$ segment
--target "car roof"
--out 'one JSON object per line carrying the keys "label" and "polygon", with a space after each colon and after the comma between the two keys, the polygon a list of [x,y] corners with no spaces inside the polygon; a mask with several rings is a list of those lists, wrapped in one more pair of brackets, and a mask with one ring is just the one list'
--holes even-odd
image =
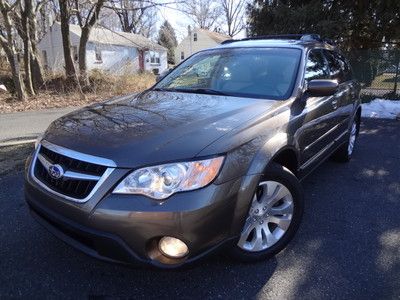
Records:
{"label": "car roof", "polygon": [[227,40],[216,48],[237,48],[244,47],[248,48],[255,47],[266,47],[293,48],[322,48],[332,50],[336,49],[335,45],[331,41],[319,38],[319,35],[279,35],[275,36],[259,36],[247,38],[236,40]]}

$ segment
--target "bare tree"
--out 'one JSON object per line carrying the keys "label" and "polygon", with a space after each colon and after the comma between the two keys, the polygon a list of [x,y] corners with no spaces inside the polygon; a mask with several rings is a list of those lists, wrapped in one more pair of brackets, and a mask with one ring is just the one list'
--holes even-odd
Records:
{"label": "bare tree", "polygon": [[98,21],[100,14],[100,12],[104,5],[105,0],[91,1],[74,0],[75,8],[75,12],[78,22],[78,23],[81,28],[81,34],[78,53],[78,58],[80,75],[81,81],[85,87],[89,87],[89,81],[87,73],[86,56],[86,49],[90,34],[91,31]]}
{"label": "bare tree", "polygon": [[204,29],[211,29],[218,21],[220,17],[221,13],[221,8],[219,4],[216,0],[192,0],[190,1],[185,1],[179,5],[179,9],[185,14],[194,22],[197,27]]}
{"label": "bare tree", "polygon": [[25,77],[26,88],[29,94],[34,95],[36,90],[42,85],[44,81],[42,68],[39,57],[37,45],[38,41],[37,28],[37,16],[41,7],[47,0],[38,1],[34,0],[25,0],[21,1],[18,1],[18,9],[15,9],[13,13],[13,20],[17,31],[20,38],[23,42],[24,50],[24,55]]}
{"label": "bare tree", "polygon": [[[38,23],[37,16],[40,15],[40,11],[44,5],[49,1],[47,0],[42,0],[40,1],[32,1],[34,5],[30,5],[32,9],[28,11],[27,15],[29,27],[30,39],[30,46],[29,50],[31,69],[32,75],[32,79],[35,90],[42,86],[44,82],[44,74],[43,69],[40,58],[39,50],[37,46],[39,42],[38,27]],[[33,0],[24,0],[27,1],[31,1]]]}
{"label": "bare tree", "polygon": [[29,23],[29,19],[32,15],[32,0],[24,0],[22,4],[20,1],[20,10],[21,14],[20,16],[16,14],[16,24],[21,25],[17,27],[18,31],[23,41],[24,49],[24,55],[25,77],[25,83],[27,92],[31,95],[35,95],[32,78],[31,65],[31,54],[32,50],[31,41],[31,32],[30,34],[31,29]]}
{"label": "bare tree", "polygon": [[179,3],[175,1],[139,0],[111,0],[107,7],[113,10],[118,17],[122,31],[134,33],[143,35],[149,38],[154,31],[157,20],[157,9],[161,7],[166,7],[172,4]]}
{"label": "bare tree", "polygon": [[20,4],[19,0],[12,3],[6,0],[0,0],[0,12],[2,19],[2,23],[0,26],[0,43],[6,55],[10,65],[11,69],[14,86],[16,95],[19,100],[26,100],[27,95],[24,82],[21,73],[19,60],[17,55],[17,51],[15,46],[16,42],[16,36],[14,19],[13,18],[16,12],[16,10]]}
{"label": "bare tree", "polygon": [[131,1],[127,0],[121,0],[117,1],[114,1],[111,3],[113,11],[115,12],[119,19],[121,28],[123,32],[128,32],[146,35],[148,28],[153,25],[153,18],[155,6],[153,3],[146,3],[145,1],[135,0]]}
{"label": "bare tree", "polygon": [[69,5],[68,0],[59,0],[60,17],[61,25],[61,32],[62,36],[63,50],[65,66],[67,80],[70,82],[77,83],[76,77],[76,72],[71,53],[70,34],[69,24],[70,18],[70,9]]}
{"label": "bare tree", "polygon": [[227,27],[226,34],[232,37],[239,33],[245,26],[244,18],[246,5],[246,1],[242,0],[219,0],[223,13],[223,17],[224,21]]}

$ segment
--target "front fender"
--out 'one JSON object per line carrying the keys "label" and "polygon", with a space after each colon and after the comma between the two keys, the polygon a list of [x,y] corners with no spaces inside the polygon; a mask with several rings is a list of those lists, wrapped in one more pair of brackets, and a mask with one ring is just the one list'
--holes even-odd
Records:
{"label": "front fender", "polygon": [[268,164],[269,164],[280,154],[284,151],[288,150],[293,151],[296,155],[296,160],[298,161],[299,152],[294,145],[294,142],[289,137],[287,133],[280,132],[271,137],[260,149],[256,154],[248,169],[247,175],[258,174],[263,174],[267,168]]}
{"label": "front fender", "polygon": [[298,151],[292,138],[286,133],[280,130],[274,134],[260,135],[232,150],[227,155],[223,169],[216,180],[216,184],[220,184],[239,177],[255,175],[263,173],[270,161],[271,161],[284,150],[290,149],[294,151],[298,158]]}

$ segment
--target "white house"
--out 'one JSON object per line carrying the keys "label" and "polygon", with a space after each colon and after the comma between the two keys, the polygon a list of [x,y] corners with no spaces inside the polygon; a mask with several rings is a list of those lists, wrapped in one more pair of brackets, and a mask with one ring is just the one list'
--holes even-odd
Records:
{"label": "white house", "polygon": [[215,47],[227,40],[231,39],[231,37],[221,33],[210,31],[203,29],[196,28],[191,30],[189,26],[188,30],[188,34],[175,49],[175,62],[178,63],[182,61],[188,57],[192,54],[204,49]]}
{"label": "white house", "polygon": [[[141,71],[150,71],[156,73],[160,73],[167,69],[167,49],[138,34],[111,31],[105,28],[97,27],[92,29],[87,46],[87,70],[97,69],[113,73],[135,73]],[[53,72],[64,72],[64,61],[61,28],[60,23],[56,22],[50,29],[48,33],[43,37],[38,46],[42,54],[42,62],[46,69]],[[71,48],[74,61],[78,63],[78,53],[79,41],[81,34],[81,28],[77,25],[70,25],[70,34]]]}

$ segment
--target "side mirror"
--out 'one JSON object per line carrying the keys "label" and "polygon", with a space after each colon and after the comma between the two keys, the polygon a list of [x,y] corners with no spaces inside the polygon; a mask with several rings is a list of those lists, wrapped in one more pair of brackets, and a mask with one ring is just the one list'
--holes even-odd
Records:
{"label": "side mirror", "polygon": [[173,70],[171,68],[166,70],[162,72],[160,73],[162,74],[157,75],[156,78],[156,82],[158,82],[164,78],[166,76]]}
{"label": "side mirror", "polygon": [[328,96],[332,95],[337,91],[338,87],[338,83],[336,80],[320,79],[316,79],[308,82],[307,87],[307,91],[309,96]]}

